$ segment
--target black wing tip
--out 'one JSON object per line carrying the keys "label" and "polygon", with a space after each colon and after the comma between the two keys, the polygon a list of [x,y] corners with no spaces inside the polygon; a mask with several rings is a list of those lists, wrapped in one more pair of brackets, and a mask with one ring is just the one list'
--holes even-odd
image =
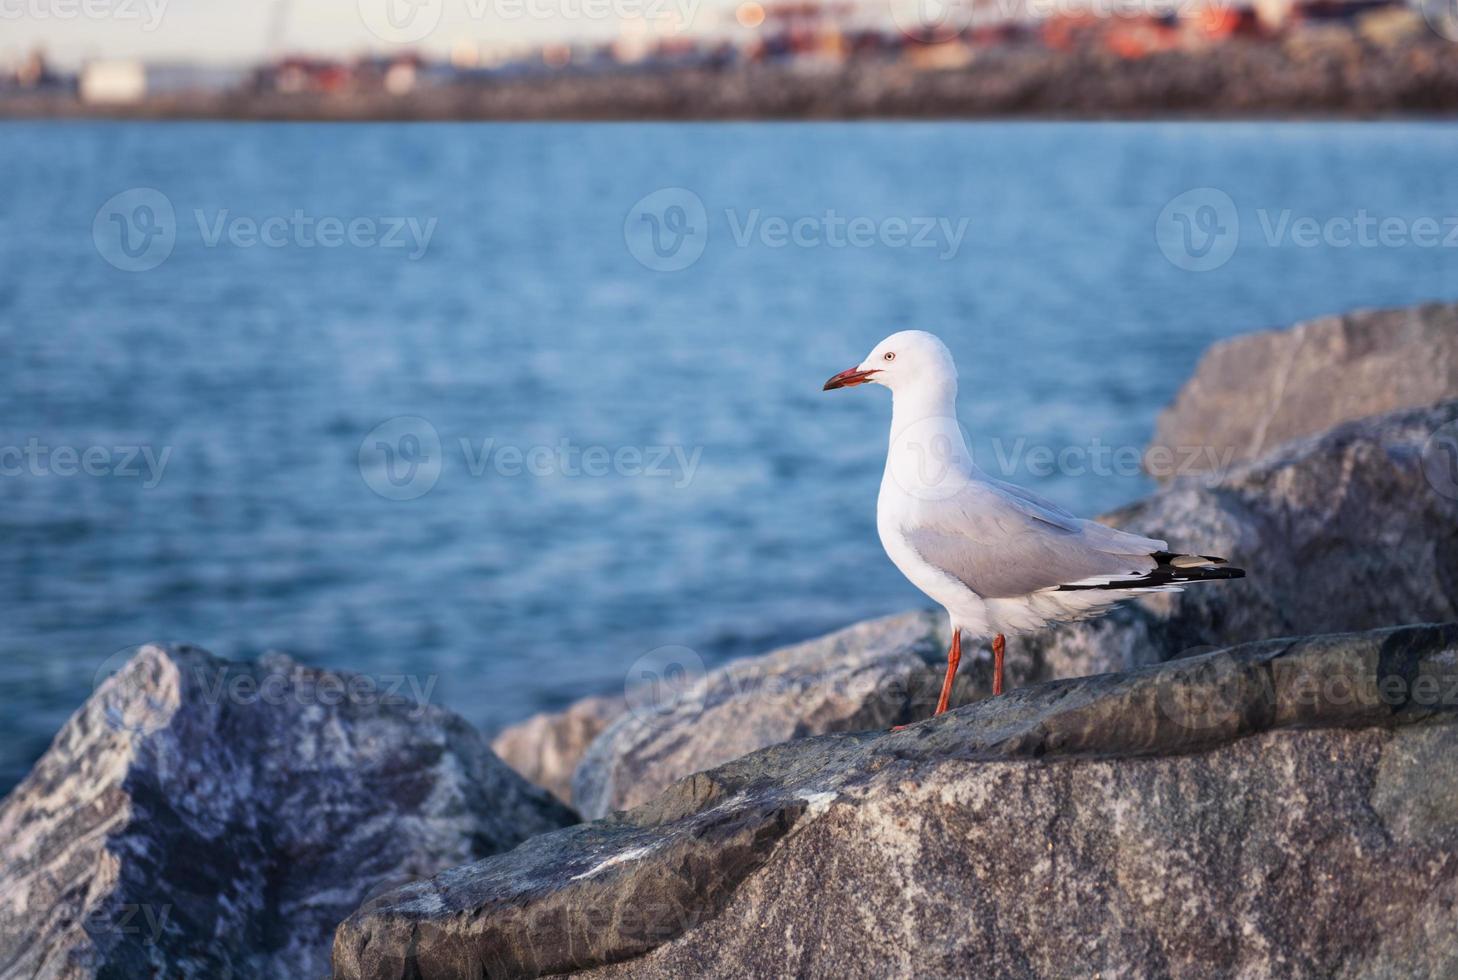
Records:
{"label": "black wing tip", "polygon": [[[1158,566],[1151,575],[1169,574],[1173,582],[1186,582],[1245,578],[1246,573],[1244,569],[1229,565],[1228,560],[1222,557],[1205,555],[1189,555],[1167,552],[1156,552],[1149,556],[1156,560]],[[1190,563],[1189,559],[1197,559],[1199,563]],[[1184,563],[1180,564],[1180,559],[1185,559]]]}
{"label": "black wing tip", "polygon": [[[1217,556],[1189,555],[1161,551],[1149,554],[1158,563],[1156,568],[1142,575],[1098,584],[1080,585],[1060,585],[1055,591],[1075,591],[1094,590],[1125,591],[1157,588],[1194,582],[1238,579],[1246,577],[1245,569],[1229,565],[1226,559]],[[1200,559],[1202,564],[1175,565],[1176,559]]]}

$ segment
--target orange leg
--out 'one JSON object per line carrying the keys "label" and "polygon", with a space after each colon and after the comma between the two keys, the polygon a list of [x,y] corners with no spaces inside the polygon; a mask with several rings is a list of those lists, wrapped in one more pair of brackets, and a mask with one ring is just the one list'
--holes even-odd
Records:
{"label": "orange leg", "polygon": [[994,638],[992,644],[994,659],[993,693],[994,696],[1003,694],[1004,669],[1005,636],[999,633]]}
{"label": "orange leg", "polygon": [[934,714],[939,715],[947,711],[949,701],[961,655],[961,630],[954,628],[951,645],[948,655],[948,664],[939,700]]}

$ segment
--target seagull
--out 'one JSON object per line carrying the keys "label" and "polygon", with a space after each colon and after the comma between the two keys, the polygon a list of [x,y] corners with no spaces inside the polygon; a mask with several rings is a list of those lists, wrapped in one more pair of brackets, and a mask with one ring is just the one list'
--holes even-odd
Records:
{"label": "seagull", "polygon": [[1119,601],[1144,593],[1180,591],[1186,583],[1244,577],[1244,571],[1217,557],[1169,552],[1167,543],[1080,518],[1021,487],[991,477],[975,464],[956,418],[957,372],[951,353],[939,338],[925,331],[908,330],[886,337],[861,364],[834,375],[823,386],[826,391],[872,383],[891,388],[893,402],[889,447],[877,504],[877,531],[888,557],[913,584],[944,608],[949,616],[952,636],[945,677],[935,714],[946,712],[960,658],[962,633],[993,641],[993,695],[1003,694],[1005,637],[1100,614]]}

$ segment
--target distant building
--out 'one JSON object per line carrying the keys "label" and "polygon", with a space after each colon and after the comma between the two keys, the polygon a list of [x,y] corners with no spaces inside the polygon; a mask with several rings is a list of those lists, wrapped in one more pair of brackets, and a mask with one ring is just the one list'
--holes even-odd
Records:
{"label": "distant building", "polygon": [[42,48],[35,48],[28,54],[15,71],[14,80],[19,87],[25,89],[41,89],[55,87],[60,81],[60,77],[51,70]]}
{"label": "distant building", "polygon": [[416,61],[403,59],[390,65],[385,71],[383,83],[385,90],[393,95],[406,95],[416,87],[420,64]]}
{"label": "distant building", "polygon": [[129,104],[141,101],[147,94],[146,68],[140,61],[99,61],[88,63],[81,71],[79,84],[81,100],[89,104]]}
{"label": "distant building", "polygon": [[80,73],[79,88],[81,101],[95,105],[119,105],[134,104],[151,97],[199,93],[218,93],[235,87],[245,78],[245,72],[235,69],[190,65],[150,65],[136,60],[104,60],[87,63]]}

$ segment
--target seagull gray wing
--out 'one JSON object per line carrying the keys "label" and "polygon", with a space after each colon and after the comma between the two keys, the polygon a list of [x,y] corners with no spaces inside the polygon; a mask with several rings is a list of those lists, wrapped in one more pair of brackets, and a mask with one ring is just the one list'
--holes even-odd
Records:
{"label": "seagull gray wing", "polygon": [[1003,481],[984,479],[978,483],[991,489],[996,496],[1028,517],[1067,531],[1078,531],[1084,521],[1052,502],[1023,487]]}
{"label": "seagull gray wing", "polygon": [[1077,517],[1023,488],[993,480],[972,480],[950,499],[922,502],[901,529],[907,544],[926,562],[957,579],[982,598],[1012,597],[1100,578],[1143,575],[1157,565],[1151,554],[1164,549],[1164,542],[1123,532]]}

